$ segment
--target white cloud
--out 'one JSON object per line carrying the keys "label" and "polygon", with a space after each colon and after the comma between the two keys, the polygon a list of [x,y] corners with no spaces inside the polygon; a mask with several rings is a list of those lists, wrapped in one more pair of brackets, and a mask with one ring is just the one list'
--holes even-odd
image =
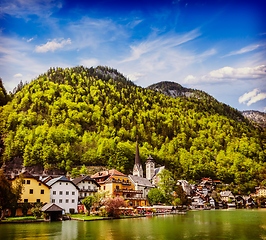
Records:
{"label": "white cloud", "polygon": [[141,73],[135,72],[136,73],[132,73],[125,76],[130,80],[134,82],[135,81],[136,81],[145,76],[145,75]]}
{"label": "white cloud", "polygon": [[99,65],[100,65],[100,64],[99,60],[95,58],[90,58],[92,59],[83,59],[80,61],[80,65],[82,65],[88,67],[93,67],[91,66],[95,67]]}
{"label": "white cloud", "polygon": [[236,55],[247,53],[255,50],[259,48],[265,46],[262,44],[251,44],[253,45],[249,45],[238,50],[230,52],[230,53],[224,56],[225,57]]}
{"label": "white cloud", "polygon": [[259,92],[261,91],[257,88],[256,88],[251,91],[247,93],[246,93],[239,97],[239,103],[246,104],[248,106],[250,106],[252,104],[262,100],[266,99],[266,92]]}
{"label": "white cloud", "polygon": [[242,79],[259,79],[266,76],[266,65],[259,65],[261,66],[251,67],[236,68],[228,67],[224,67],[217,70],[214,70],[208,73],[208,74],[201,77],[200,80],[208,82],[213,82],[229,80]]}
{"label": "white cloud", "polygon": [[24,76],[20,73],[18,73],[13,76],[15,78],[20,78]]}
{"label": "white cloud", "polygon": [[184,83],[191,84],[195,83],[197,81],[196,77],[192,75],[188,75],[186,78],[185,76]]}
{"label": "white cloud", "polygon": [[49,51],[53,52],[58,49],[62,48],[67,45],[71,44],[71,40],[69,37],[68,39],[64,40],[66,39],[55,39],[51,41],[49,41],[45,44],[38,46],[36,46],[35,51],[41,53],[47,52]]}

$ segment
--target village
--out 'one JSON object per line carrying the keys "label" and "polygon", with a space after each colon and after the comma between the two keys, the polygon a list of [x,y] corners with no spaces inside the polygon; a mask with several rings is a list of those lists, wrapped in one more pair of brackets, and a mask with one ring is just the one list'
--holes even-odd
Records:
{"label": "village", "polygon": [[169,205],[158,203],[155,205],[151,205],[148,195],[151,189],[158,188],[161,174],[165,170],[165,166],[155,167],[156,163],[150,155],[145,161],[146,171],[145,178],[138,147],[138,143],[136,147],[135,162],[132,175],[127,175],[115,169],[99,171],[92,175],[82,175],[76,178],[72,178],[68,176],[51,176],[35,175],[27,171],[23,171],[16,175],[8,176],[10,181],[15,182],[22,174],[23,178],[23,186],[21,196],[16,209],[5,209],[5,216],[18,216],[33,215],[33,206],[39,206],[41,211],[47,220],[54,220],[63,219],[63,216],[70,216],[71,214],[84,213],[90,214],[90,211],[99,213],[99,209],[86,209],[83,200],[98,193],[105,193],[101,196],[124,199],[124,205],[120,209],[119,215],[148,215],[172,213],[183,213],[189,210],[203,210],[233,208],[246,208],[265,207],[265,200],[258,203],[258,199],[266,198],[266,188],[262,187],[257,188],[255,193],[247,196],[235,195],[228,190],[217,192],[217,187],[221,185],[221,181],[208,178],[203,178],[198,184],[190,184],[185,180],[177,180],[176,185],[181,186],[186,199],[186,204],[182,203]]}

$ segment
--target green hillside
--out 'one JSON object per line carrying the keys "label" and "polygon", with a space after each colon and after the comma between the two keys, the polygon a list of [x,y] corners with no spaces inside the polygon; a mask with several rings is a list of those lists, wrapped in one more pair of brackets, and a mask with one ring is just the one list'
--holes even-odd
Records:
{"label": "green hillside", "polygon": [[58,168],[70,171],[75,165],[98,165],[110,167],[129,173],[133,167],[136,141],[138,138],[142,162],[151,154],[158,164],[164,165],[173,172],[176,179],[181,178],[189,180],[196,180],[202,177],[210,177],[219,179],[225,182],[238,185],[240,191],[247,191],[252,189],[266,178],[266,168],[265,159],[266,155],[262,132],[253,127],[239,112],[224,104],[220,103],[207,94],[202,92],[202,97],[195,95],[175,97],[168,96],[157,90],[139,87],[135,85],[114,69],[103,67],[92,68],[77,67],[69,69],[53,68],[49,69],[47,73],[40,75],[37,79],[26,85],[14,95],[12,101],[0,108],[0,125],[1,135],[4,146],[1,156],[1,161],[9,161],[16,157],[22,157],[26,166],[41,164],[47,169]]}

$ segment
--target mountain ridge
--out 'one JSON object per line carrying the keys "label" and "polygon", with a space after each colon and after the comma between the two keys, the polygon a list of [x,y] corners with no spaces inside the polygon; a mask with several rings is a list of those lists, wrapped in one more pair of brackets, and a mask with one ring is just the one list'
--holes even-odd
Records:
{"label": "mountain ridge", "polygon": [[[247,191],[264,179],[265,146],[262,140],[264,136],[238,111],[218,101],[209,95],[200,91],[195,95],[175,97],[170,97],[158,91],[159,87],[155,90],[137,86],[117,71],[107,67],[96,68],[85,68],[81,66],[73,68],[52,68],[21,88],[7,104],[0,108],[0,127],[2,146],[2,150],[0,154],[0,163],[7,162],[18,157],[22,158],[24,167],[40,164],[47,170],[57,168],[69,172],[77,165],[107,166],[129,174],[134,165],[135,143],[137,138],[142,160],[151,155],[159,165],[164,165],[173,172],[176,179],[183,178],[193,181],[205,176],[215,178],[238,185],[243,181],[242,190]],[[171,84],[177,88],[184,90],[181,85]]]}

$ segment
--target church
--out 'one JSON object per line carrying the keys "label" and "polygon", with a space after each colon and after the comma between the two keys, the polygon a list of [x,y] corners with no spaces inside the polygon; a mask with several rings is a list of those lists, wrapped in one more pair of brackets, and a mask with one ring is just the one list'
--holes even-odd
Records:
{"label": "church", "polygon": [[160,172],[164,169],[164,166],[157,168],[155,168],[155,162],[153,158],[149,155],[145,162],[146,170],[146,175],[144,178],[144,174],[141,162],[139,151],[138,142],[136,144],[135,163],[133,169],[133,174],[128,176],[134,184],[136,190],[142,190],[143,194],[143,197],[146,197],[150,189],[156,187],[159,181],[158,174]]}

